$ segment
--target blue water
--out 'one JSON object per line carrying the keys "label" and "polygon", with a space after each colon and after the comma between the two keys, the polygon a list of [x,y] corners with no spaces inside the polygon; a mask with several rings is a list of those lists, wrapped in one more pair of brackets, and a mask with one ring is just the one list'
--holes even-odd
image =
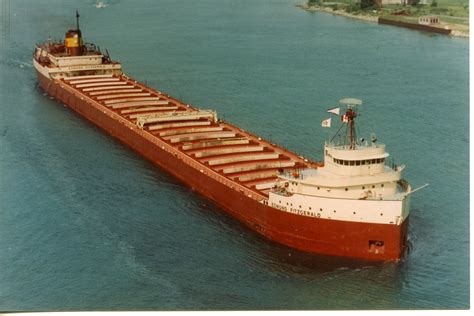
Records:
{"label": "blue water", "polygon": [[[233,309],[464,309],[469,307],[469,231],[468,40],[367,23],[321,13],[309,13],[294,7],[294,0],[103,1],[110,6],[98,10],[92,1],[65,1],[1,0],[0,37],[0,310],[172,310]],[[409,233],[410,253],[399,263],[372,263],[308,255],[271,243],[241,226],[203,198],[43,93],[38,87],[30,58],[35,43],[48,37],[60,38],[75,25],[74,10],[80,10],[82,30],[86,41],[95,42],[123,63],[126,73],[157,88],[201,108],[215,108],[224,119],[313,159],[322,159],[322,143],[335,131],[319,127],[328,114],[324,112],[344,96],[364,99],[359,123],[366,136],[374,130],[397,162],[406,164],[406,178],[416,187],[428,182],[431,186],[413,195]]]}

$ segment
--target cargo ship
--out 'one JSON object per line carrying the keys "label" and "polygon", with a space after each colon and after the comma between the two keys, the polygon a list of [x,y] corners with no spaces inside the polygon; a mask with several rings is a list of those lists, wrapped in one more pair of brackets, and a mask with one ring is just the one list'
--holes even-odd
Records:
{"label": "cargo ship", "polygon": [[224,211],[248,227],[274,242],[309,253],[380,261],[401,259],[407,247],[407,233],[411,187],[401,176],[404,166],[390,165],[386,149],[374,137],[369,141],[357,138],[355,124],[361,101],[356,99],[342,99],[343,115],[339,115],[340,108],[329,111],[339,117],[341,126],[335,136],[324,144],[324,162],[312,161],[218,118],[214,110],[196,108],[127,76],[122,70],[122,65],[92,43],[84,43],[79,25],[79,16],[76,12],[76,28],[66,32],[64,41],[47,41],[36,45],[33,55],[33,62],[40,86],[50,95],[135,151],[215,203]]}

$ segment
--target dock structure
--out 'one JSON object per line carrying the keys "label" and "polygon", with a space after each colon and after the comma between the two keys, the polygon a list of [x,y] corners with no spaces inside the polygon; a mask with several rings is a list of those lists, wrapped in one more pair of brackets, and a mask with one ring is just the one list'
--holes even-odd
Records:
{"label": "dock structure", "polygon": [[197,109],[159,91],[150,88],[125,76],[108,75],[84,76],[67,77],[60,80],[61,84],[65,84],[80,94],[119,116],[146,132],[151,136],[165,142],[179,153],[179,158],[194,161],[202,172],[216,173],[227,179],[228,183],[243,186],[254,192],[257,199],[266,198],[276,182],[278,173],[319,166],[316,162],[310,161],[287,150],[219,119],[215,111]]}

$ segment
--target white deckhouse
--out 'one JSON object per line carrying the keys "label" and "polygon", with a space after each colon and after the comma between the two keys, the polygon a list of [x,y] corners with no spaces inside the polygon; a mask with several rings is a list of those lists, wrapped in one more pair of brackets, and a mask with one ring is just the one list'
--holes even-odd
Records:
{"label": "white deckhouse", "polygon": [[[387,159],[389,155],[385,149],[385,145],[378,143],[373,133],[370,143],[356,137],[355,120],[357,116],[356,108],[362,104],[361,100],[353,99],[344,99],[339,102],[348,108],[341,118],[342,124],[335,136],[324,145],[324,166],[314,169],[306,169],[291,173],[281,173],[276,186],[269,194],[269,205],[280,210],[323,219],[369,223],[400,225],[409,216],[409,195],[413,192],[410,185],[400,177],[404,166],[399,166],[389,163]],[[323,126],[330,126],[330,120],[324,120]],[[336,138],[345,126],[344,136]],[[339,115],[339,108],[329,111]]]}

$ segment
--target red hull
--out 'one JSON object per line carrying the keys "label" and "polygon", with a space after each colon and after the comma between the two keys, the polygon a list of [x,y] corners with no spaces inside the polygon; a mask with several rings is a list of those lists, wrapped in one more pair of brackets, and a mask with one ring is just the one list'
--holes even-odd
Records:
{"label": "red hull", "polygon": [[[139,129],[132,129],[109,113],[100,109],[99,105],[95,105],[79,94],[72,91],[38,73],[40,85],[47,93],[54,97],[146,158],[217,204],[228,213],[253,230],[270,239],[281,244],[306,252],[371,260],[398,260],[403,254],[406,247],[406,241],[408,218],[400,225],[377,224],[330,220],[298,215],[277,210],[261,203],[254,199],[220,182],[192,167],[165,150],[149,137],[145,137]],[[383,250],[376,251],[370,248],[369,241],[384,240]]]}

